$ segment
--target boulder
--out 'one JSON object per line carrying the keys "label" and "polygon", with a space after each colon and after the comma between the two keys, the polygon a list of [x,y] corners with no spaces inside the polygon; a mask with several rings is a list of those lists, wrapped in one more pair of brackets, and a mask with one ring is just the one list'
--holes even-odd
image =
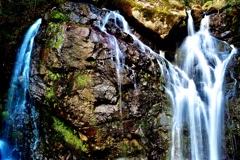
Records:
{"label": "boulder", "polygon": [[[143,51],[128,33],[125,33],[115,26],[113,21],[109,21],[106,27],[108,34],[100,30],[99,25],[104,19],[105,15],[109,13],[109,10],[101,10],[91,5],[84,3],[79,3],[67,2],[59,8],[48,12],[45,16],[44,23],[37,38],[37,43],[32,62],[31,79],[30,91],[33,98],[39,111],[40,124],[42,140],[42,145],[39,147],[41,151],[40,157],[63,159],[72,158],[82,159],[86,158],[91,159],[95,158],[100,159],[128,157],[138,157],[154,159],[162,159],[168,155],[169,135],[170,125],[169,120],[171,115],[169,102],[162,86],[164,82],[161,77],[160,69],[156,57],[151,56]],[[118,45],[123,55],[121,67],[119,75],[117,69],[118,65],[116,51],[116,45]],[[113,38],[115,36],[117,44],[113,43]]]}

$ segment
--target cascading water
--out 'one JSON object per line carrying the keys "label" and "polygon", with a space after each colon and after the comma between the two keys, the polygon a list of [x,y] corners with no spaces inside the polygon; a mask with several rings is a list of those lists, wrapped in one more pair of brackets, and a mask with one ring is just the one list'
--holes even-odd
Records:
{"label": "cascading water", "polygon": [[196,33],[193,26],[193,20],[191,16],[191,11],[188,11],[188,31],[189,35],[178,50],[177,61],[178,66],[174,66],[163,57],[153,51],[147,46],[137,39],[137,37],[132,34],[127,23],[123,17],[116,12],[110,11],[106,16],[99,28],[109,36],[115,48],[117,65],[116,65],[119,85],[121,85],[120,70],[123,65],[124,54],[119,49],[116,38],[108,33],[107,32],[105,26],[111,20],[117,28],[130,35],[131,35],[135,42],[140,48],[140,50],[148,56],[153,56],[156,58],[161,69],[162,74],[166,81],[166,90],[171,100],[173,109],[172,128],[172,137],[170,158],[173,160],[183,160],[185,159],[200,160],[204,159],[209,160],[216,160],[220,159],[224,151],[224,132],[223,134],[224,126],[224,90],[223,86],[225,73],[226,68],[233,55],[237,53],[237,50],[233,47],[222,41],[215,39],[209,32],[209,16],[205,16],[202,20],[200,30]]}
{"label": "cascading water", "polygon": [[[29,98],[28,94],[29,80],[31,54],[33,47],[34,43],[34,39],[39,29],[42,20],[38,19],[28,30],[25,35],[23,42],[17,54],[17,56],[10,85],[9,94],[8,92],[7,110],[9,117],[6,122],[6,126],[2,140],[0,142],[0,157],[2,160],[13,159],[25,159],[30,157],[24,157],[23,153],[17,153],[20,145],[26,147],[25,149],[30,149],[34,150],[36,146],[35,146],[38,140],[38,134],[37,125],[35,121],[37,117],[37,114],[34,107],[28,103]],[[18,140],[24,138],[20,138],[28,127],[24,125],[29,123],[30,120],[33,123],[30,130],[32,131],[33,137],[31,140],[32,146],[28,148],[23,144],[28,142],[21,142]]]}
{"label": "cascading water", "polygon": [[[191,20],[191,12],[188,12],[189,20],[188,26],[189,36],[187,37],[179,50],[179,67],[175,68],[174,73],[170,70],[168,76],[174,76],[167,87],[167,91],[171,99],[173,107],[173,116],[172,139],[171,159],[190,159],[199,160],[203,159],[212,160],[219,160],[223,153],[222,150],[224,147],[223,139],[224,135],[223,131],[224,129],[224,92],[223,85],[226,67],[229,61],[237,51],[233,46],[230,46],[224,42],[218,40],[211,36],[208,30],[209,28],[209,16],[205,16],[201,22],[200,32],[199,30],[196,34],[194,31],[193,24]],[[188,150],[190,146],[190,152]]]}

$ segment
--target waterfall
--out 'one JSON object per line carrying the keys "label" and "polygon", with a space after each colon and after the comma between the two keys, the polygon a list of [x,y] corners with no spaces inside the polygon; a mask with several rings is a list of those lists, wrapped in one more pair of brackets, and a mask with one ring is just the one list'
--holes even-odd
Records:
{"label": "waterfall", "polygon": [[0,159],[2,160],[6,160],[11,159],[11,156],[8,155],[11,155],[11,153],[10,149],[8,145],[5,141],[1,140],[0,141]]}
{"label": "waterfall", "polygon": [[[111,34],[107,28],[107,24],[111,23],[117,28],[130,35],[143,54],[150,57],[154,57],[157,61],[161,70],[162,75],[166,81],[165,89],[170,98],[172,105],[172,121],[170,159],[175,160],[182,160],[186,159],[199,160],[205,159],[208,160],[219,160],[224,151],[224,107],[224,87],[225,71],[230,60],[237,50],[232,46],[211,36],[209,29],[209,16],[205,16],[201,22],[200,30],[196,32],[193,26],[193,21],[190,10],[188,13],[188,35],[181,46],[177,51],[177,61],[174,66],[163,57],[141,42],[131,31],[127,22],[118,12],[106,10],[106,15],[99,25],[99,29],[106,34],[112,47],[112,53],[111,58],[115,63],[120,101],[119,106],[120,114],[122,114],[121,94],[122,88],[122,77],[121,73],[124,68],[131,70],[125,63],[125,53],[120,49],[118,40],[115,36]],[[6,123],[8,124],[5,130],[4,135],[0,141],[0,159],[6,160],[9,159],[20,159],[18,158],[28,159],[25,152],[20,153],[19,146],[26,146],[19,137],[24,137],[25,132],[28,128],[27,124],[31,123],[31,138],[29,142],[31,146],[25,149],[31,149],[30,158],[34,159],[33,153],[37,146],[39,140],[36,120],[38,116],[34,106],[29,103],[30,96],[28,92],[30,63],[32,49],[34,44],[34,39],[39,29],[41,22],[40,18],[30,27],[26,34],[17,56],[10,87],[7,104],[7,110],[9,117]],[[12,131],[16,135],[9,135]],[[135,70],[131,71],[135,76]],[[137,89],[137,84],[133,86]]]}
{"label": "waterfall", "polygon": [[28,30],[25,35],[24,39],[20,48],[17,54],[16,61],[14,67],[13,73],[8,94],[7,107],[7,111],[9,116],[6,122],[6,126],[2,140],[0,141],[1,159],[19,159],[20,157],[24,157],[23,153],[16,153],[19,149],[19,144],[25,147],[23,149],[27,150],[29,146],[26,148],[25,144],[26,142],[22,142],[18,139],[23,139],[24,133],[28,128],[28,124],[32,121],[32,125],[30,129],[33,133],[33,137],[30,143],[34,144],[30,149],[35,149],[35,146],[38,140],[38,133],[36,121],[37,115],[36,111],[34,106],[28,103],[29,97],[28,89],[29,85],[29,77],[30,67],[31,53],[33,48],[34,42],[34,38],[38,32],[42,20],[38,19]]}
{"label": "waterfall", "polygon": [[[224,136],[223,129],[224,131],[224,90],[223,85],[225,77],[225,71],[228,63],[232,57],[237,51],[234,47],[211,36],[209,32],[209,16],[205,16],[201,22],[200,30],[196,33],[194,33],[193,23],[188,24],[189,35],[185,40],[179,50],[179,68],[177,67],[178,72],[169,74],[175,74],[175,77],[168,83],[167,90],[172,102],[173,108],[172,144],[171,153],[171,159],[188,159],[199,160],[203,159],[212,160],[216,160],[220,159],[223,153],[222,150],[224,146],[223,138]],[[191,22],[191,12],[187,12],[190,20],[187,22]],[[188,147],[190,147],[190,151],[187,151]]]}
{"label": "waterfall", "polygon": [[[108,35],[115,48],[117,74],[121,78],[120,70],[123,65],[124,54],[119,49],[116,38],[108,32],[105,26],[109,22],[122,31],[132,36],[132,37],[139,48],[146,56],[154,56],[157,60],[160,67],[162,75],[166,81],[165,89],[170,98],[172,105],[173,116],[172,119],[172,134],[170,159],[175,160],[182,160],[186,159],[199,160],[216,160],[220,159],[223,153],[224,145],[224,90],[223,86],[225,77],[225,71],[227,66],[233,55],[237,53],[237,49],[230,45],[211,36],[209,29],[209,16],[206,15],[201,22],[200,30],[195,32],[193,24],[193,20],[191,15],[191,11],[188,11],[188,35],[181,46],[177,51],[177,66],[173,65],[163,57],[141,42],[136,36],[132,34],[126,21],[118,12],[108,11],[108,12],[99,28]],[[121,84],[120,78],[119,79],[118,83]]]}

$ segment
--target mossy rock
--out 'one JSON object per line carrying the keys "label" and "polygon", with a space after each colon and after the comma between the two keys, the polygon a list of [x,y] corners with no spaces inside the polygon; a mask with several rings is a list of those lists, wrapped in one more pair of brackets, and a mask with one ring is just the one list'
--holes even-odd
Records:
{"label": "mossy rock", "polygon": [[227,2],[224,0],[216,1],[218,0],[212,0],[214,1],[209,1],[205,2],[203,6],[202,5],[202,10],[209,11],[209,12],[215,10],[219,11],[220,10],[221,10],[225,7],[227,6]]}
{"label": "mossy rock", "polygon": [[69,144],[73,146],[77,149],[82,151],[83,152],[87,152],[87,147],[78,136],[76,133],[77,133],[77,132],[73,130],[73,131],[59,119],[55,117],[53,117],[54,122],[53,125],[54,130],[58,132],[58,133],[62,135],[64,141]]}
{"label": "mossy rock", "polygon": [[64,37],[65,30],[65,26],[57,23],[50,22],[48,25],[46,33],[49,37],[46,42],[47,46],[47,48],[53,48],[53,47],[57,49],[58,50],[60,50],[63,44],[65,36]]}
{"label": "mossy rock", "polygon": [[57,11],[54,11],[49,14],[49,19],[50,21],[59,23],[68,22],[70,21],[70,18],[68,16],[61,12]]}

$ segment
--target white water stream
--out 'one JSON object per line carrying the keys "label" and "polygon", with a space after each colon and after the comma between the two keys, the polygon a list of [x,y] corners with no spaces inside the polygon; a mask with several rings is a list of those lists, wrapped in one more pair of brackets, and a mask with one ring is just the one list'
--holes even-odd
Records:
{"label": "white water stream", "polygon": [[[211,36],[209,29],[209,16],[204,17],[201,22],[200,30],[195,33],[193,23],[191,16],[191,12],[188,12],[189,19],[188,22],[188,26],[189,36],[187,37],[179,50],[179,67],[175,67],[179,72],[170,73],[171,76],[176,75],[169,84],[167,90],[172,102],[173,108],[172,144],[171,153],[171,160],[180,159],[185,159],[200,160],[204,159],[209,160],[220,160],[223,154],[222,150],[224,147],[224,100],[224,90],[223,86],[225,77],[225,71],[228,63],[237,51],[232,45],[231,47],[226,43],[218,40]],[[190,146],[190,151],[187,150]]]}
{"label": "white water stream", "polygon": [[[12,153],[17,152],[19,143],[18,139],[21,135],[22,130],[23,132],[27,127],[25,126],[31,118],[33,121],[33,127],[32,129],[34,137],[31,140],[33,144],[30,148],[34,150],[37,147],[35,146],[38,141],[38,134],[37,125],[35,121],[36,116],[36,112],[34,106],[28,104],[28,98],[29,78],[31,54],[34,44],[34,39],[39,29],[42,20],[38,19],[28,30],[25,35],[24,39],[20,48],[16,56],[16,61],[14,67],[13,73],[8,94],[7,106],[7,110],[9,117],[6,122],[7,126],[6,126],[2,140],[0,140],[0,159],[3,160],[19,159],[21,157],[17,157],[22,153],[15,153],[19,155],[15,158]],[[15,132],[15,137],[10,137],[10,129],[11,127],[11,131]],[[9,140],[14,144],[9,145],[7,140]],[[30,111],[30,116],[29,114]]]}
{"label": "white water stream", "polygon": [[[109,21],[113,21],[116,27],[132,36],[135,42],[147,56],[155,56],[161,69],[162,73],[166,81],[166,90],[171,100],[173,113],[172,122],[172,137],[170,158],[173,160],[183,160],[187,159],[196,160],[217,160],[221,158],[224,146],[224,90],[223,85],[225,77],[225,71],[228,63],[237,50],[232,46],[211,36],[209,29],[209,16],[205,16],[201,22],[200,30],[196,33],[193,24],[193,20],[191,16],[191,11],[188,11],[188,35],[178,51],[178,58],[177,62],[178,66],[173,66],[163,57],[156,53],[147,46],[142,43],[136,36],[132,34],[126,21],[121,15],[116,12],[110,11],[105,18],[99,28],[108,35],[116,49],[114,55],[116,58],[117,76],[121,77],[120,69],[124,64],[122,63],[124,55],[119,49],[116,38],[108,33],[107,32],[105,26]],[[117,78],[120,80],[118,82],[121,86],[121,78]]]}

